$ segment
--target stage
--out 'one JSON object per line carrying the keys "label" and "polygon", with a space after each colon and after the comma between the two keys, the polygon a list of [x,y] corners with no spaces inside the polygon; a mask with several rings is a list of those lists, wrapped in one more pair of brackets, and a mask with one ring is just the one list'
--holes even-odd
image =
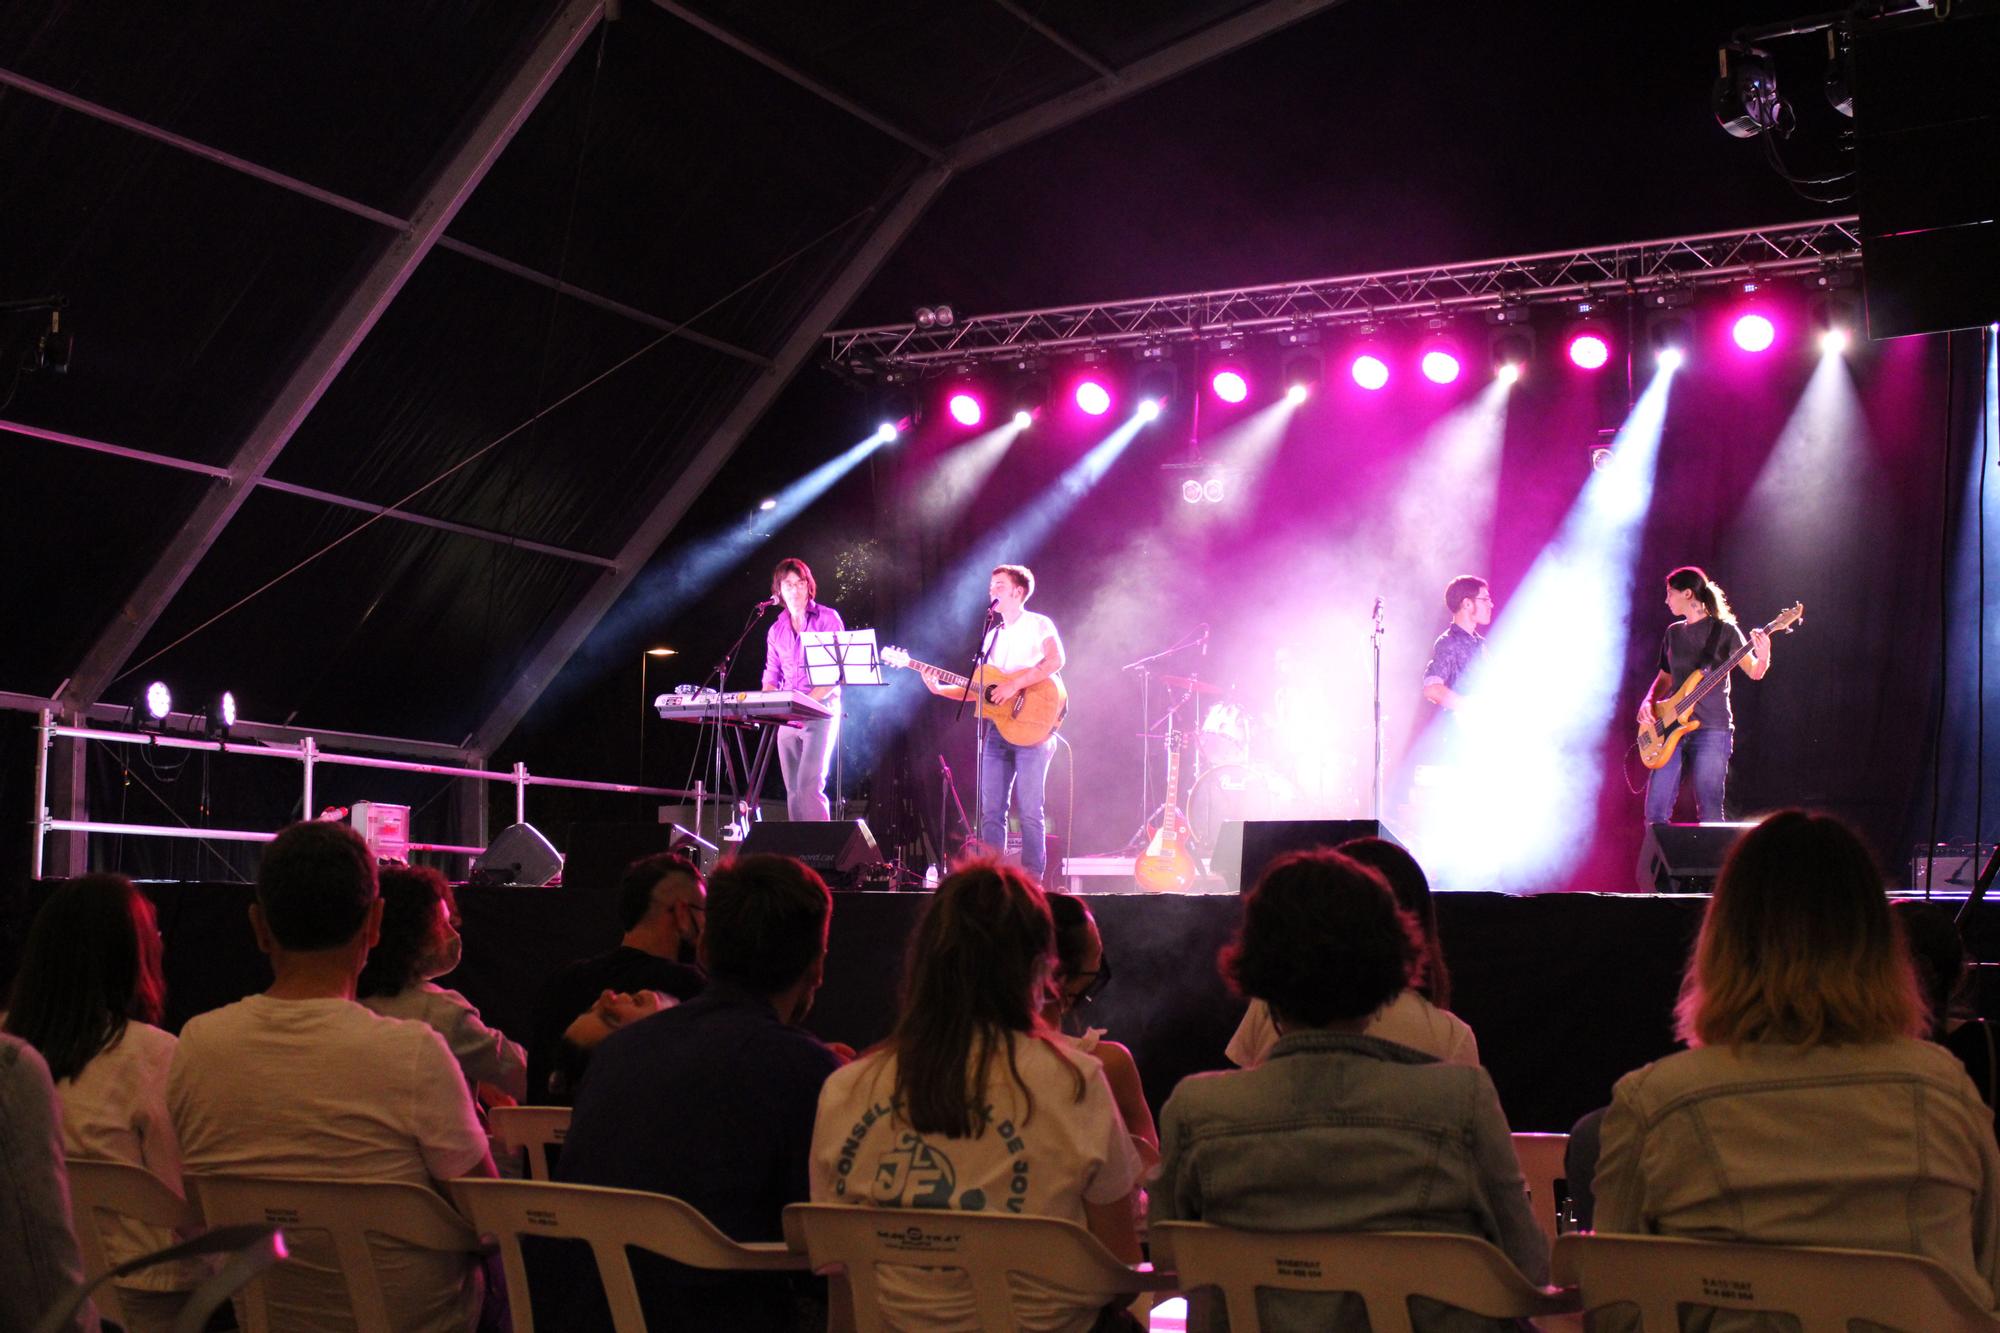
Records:
{"label": "stage", "polygon": [[[1564,1131],[1582,1112],[1604,1104],[1617,1076],[1672,1050],[1671,1011],[1684,961],[1706,899],[1698,896],[1454,893],[1437,895],[1440,928],[1454,983],[1451,1008],[1472,1026],[1515,1130]],[[1085,1017],[1131,1047],[1156,1110],[1180,1078],[1226,1065],[1222,1051],[1243,1010],[1216,974],[1215,955],[1235,930],[1240,908],[1236,895],[1177,896],[1100,894],[1091,896],[1115,979]],[[494,1024],[523,1041],[542,980],[566,961],[611,947],[619,937],[611,897],[580,888],[461,889],[465,962],[443,982],[465,993]],[[823,1037],[863,1048],[885,1036],[893,1021],[902,952],[927,894],[836,893],[826,978],[807,1026]],[[153,883],[142,886],[158,907],[165,942],[169,1027],[269,984],[246,918],[250,886],[201,883]],[[1967,926],[1974,955],[1991,957],[2000,942],[2000,911],[1984,905]]]}

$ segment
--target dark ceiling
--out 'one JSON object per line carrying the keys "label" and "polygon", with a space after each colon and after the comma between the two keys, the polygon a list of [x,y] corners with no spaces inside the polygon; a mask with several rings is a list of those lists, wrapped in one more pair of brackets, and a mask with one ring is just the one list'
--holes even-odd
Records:
{"label": "dark ceiling", "polygon": [[[290,439],[117,668],[237,681],[258,719],[457,742],[486,724],[546,643],[589,630],[576,612],[638,572],[652,548],[610,571],[676,482],[714,462],[802,471],[847,441],[839,398],[811,368],[763,415],[738,406],[783,387],[793,336],[894,207],[953,146],[1062,99],[1088,97],[1179,43],[1255,15],[1305,18],[956,173],[842,314],[844,324],[903,319],[919,301],[986,310],[1308,276],[1764,224],[1843,211],[1791,196],[1748,148],[1716,132],[1705,106],[1715,43],[1735,25],[1785,15],[1787,5],[1278,4],[1225,0],[880,0],[624,2],[614,22],[595,25]],[[578,7],[415,0],[137,6],[104,0],[18,0],[0,9],[0,302],[59,293],[77,349],[68,375],[11,375],[42,316],[1,316],[0,418],[43,434],[0,433],[0,690],[49,695],[127,621],[134,588],[244,450],[274,400],[421,208],[440,172],[558,16]],[[50,432],[207,467],[208,473],[60,444]],[[381,519],[325,496],[402,509],[452,528]]]}

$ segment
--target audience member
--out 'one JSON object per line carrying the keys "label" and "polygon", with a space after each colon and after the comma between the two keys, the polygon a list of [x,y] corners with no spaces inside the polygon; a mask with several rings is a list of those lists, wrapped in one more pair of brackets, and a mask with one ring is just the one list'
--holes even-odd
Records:
{"label": "audience member", "polygon": [[[1410,985],[1370,1018],[1367,1034],[1419,1050],[1446,1063],[1479,1065],[1478,1045],[1471,1028],[1449,1011],[1451,982],[1438,935],[1435,908],[1427,878],[1418,862],[1399,844],[1373,837],[1350,840],[1335,849],[1378,872],[1387,881],[1399,905],[1415,919],[1422,936],[1419,960]],[[1224,1053],[1231,1062],[1245,1069],[1263,1062],[1279,1039],[1266,1003],[1252,998]]]}
{"label": "audience member", "polygon": [[1949,1053],[1924,1040],[1925,1011],[1878,869],[1856,834],[1834,818],[1786,810],[1742,835],[1725,860],[1700,930],[1678,1007],[1679,1035],[1690,1047],[1620,1079],[1602,1126],[1602,1153],[1595,1175],[1596,1230],[1921,1253],[1945,1265],[1986,1307],[1993,1307],[2000,1240],[2000,1157],[1989,1113],[1962,1067]]}
{"label": "audience member", "polygon": [[[52,1082],[46,1063],[30,1044],[0,1033],[0,1329],[33,1329],[59,1302],[72,1298],[84,1275],[70,1217],[70,1206]],[[85,1333],[99,1326],[88,1303],[73,1327]]]}
{"label": "audience member", "polygon": [[[152,904],[123,875],[97,874],[71,880],[52,891],[31,928],[4,1027],[41,1053],[56,1084],[64,1155],[122,1162],[145,1168],[178,1192],[181,1188],[179,1145],[166,1106],[166,1083],[177,1040],[158,1027],[165,996],[159,933]],[[207,1276],[202,1264],[157,1265],[119,1280],[119,1296],[131,1333],[170,1328],[190,1292]],[[108,1258],[116,1265],[177,1243],[172,1232],[119,1219],[107,1224],[104,1241]]]}
{"label": "audience member", "polygon": [[[1249,1070],[1191,1076],[1179,1085],[1162,1110],[1163,1160],[1152,1195],[1153,1219],[1200,1220],[1261,1231],[1349,1230],[1426,1231],[1475,1235],[1493,1242],[1534,1282],[1546,1280],[1549,1248],[1530,1211],[1504,1113],[1488,1073],[1476,1065],[1447,1065],[1406,1045],[1371,1035],[1373,1015],[1411,985],[1425,947],[1421,929],[1376,871],[1337,851],[1321,850],[1288,854],[1270,865],[1246,901],[1239,939],[1222,954],[1223,974],[1240,993],[1266,1001],[1281,1035],[1268,1060]],[[1359,1300],[1348,1294],[1263,1292],[1258,1299],[1267,1327],[1366,1328]],[[1469,1317],[1429,1302],[1415,1302],[1420,1328]],[[1189,1327],[1205,1326],[1212,1314],[1197,1300]]]}
{"label": "audience member", "polygon": [[[691,963],[701,934],[705,900],[703,877],[693,860],[673,852],[645,857],[629,865],[620,883],[618,909],[623,936],[619,945],[608,952],[568,964],[545,985],[536,1008],[528,1061],[528,1101],[549,1104],[571,1104],[591,1045],[623,1021],[655,1012],[666,1003],[689,1000],[702,991],[703,977]],[[582,1018],[584,1026],[566,1041],[565,1035]]]}
{"label": "audience member", "polygon": [[2000,1058],[1996,1058],[1994,1026],[1982,1017],[1962,1016],[1957,1012],[1970,976],[1969,959],[1954,916],[1940,904],[1906,899],[1896,905],[1930,1017],[1928,1039],[1949,1049],[1962,1062],[1989,1109],[1997,1105],[1996,1080],[2000,1080]]}
{"label": "audience member", "polygon": [[[1123,1260],[1139,1260],[1131,1203],[1142,1169],[1098,1060],[1059,1038],[1040,1017],[1040,1002],[1054,969],[1055,932],[1043,893],[1022,870],[983,860],[957,869],[940,884],[910,942],[901,1015],[887,1042],[829,1077],[821,1097],[812,1146],[812,1198],[818,1202],[1051,1216],[1083,1223]],[[970,1289],[961,1272],[892,1267],[880,1273],[883,1313],[893,1327],[910,1329],[975,1327]],[[1016,1279],[1016,1307],[1022,1327],[1088,1330],[1102,1313],[1085,1298],[1047,1284]]]}
{"label": "audience member", "polygon": [[[808,1197],[808,1154],[821,1087],[840,1062],[835,1053],[799,1026],[821,982],[833,898],[819,876],[800,862],[783,856],[751,855],[723,864],[709,885],[707,923],[699,946],[709,983],[698,997],[607,1038],[593,1057],[556,1170],[562,1181],[654,1191],[687,1201],[737,1241],[780,1241],[782,1209]],[[658,1327],[749,1328],[825,1327],[823,1283],[784,1276],[735,1276],[684,1268],[639,1254],[634,1270]],[[602,1323],[572,1308],[561,1327]]]}
{"label": "audience member", "polygon": [[[268,847],[259,870],[250,923],[275,975],[269,990],[192,1019],[185,1025],[169,1078],[168,1100],[188,1175],[221,1174],[435,1184],[458,1176],[495,1174],[472,1101],[445,1040],[425,1024],[378,1016],[355,1001],[355,984],[379,931],[382,911],[373,859],[360,837],[345,825],[316,821],[291,825]],[[471,1257],[407,1249],[382,1243],[374,1256],[401,1330],[465,1330],[477,1319],[480,1286]],[[289,1262],[265,1279],[274,1332],[353,1328],[331,1246],[307,1231],[296,1238]]]}
{"label": "audience member", "polygon": [[490,1104],[516,1102],[526,1095],[526,1058],[521,1046],[485,1024],[478,1010],[460,993],[437,985],[434,979],[451,973],[460,963],[462,946],[455,897],[443,874],[434,869],[396,865],[381,867],[377,876],[383,907],[379,941],[371,950],[356,985],[362,1003],[379,1015],[425,1022],[443,1037],[457,1060],[467,1085]]}
{"label": "audience member", "polygon": [[[1159,1161],[1158,1135],[1134,1059],[1126,1045],[1105,1038],[1104,1028],[1083,1027],[1077,1016],[1109,983],[1113,974],[1097,923],[1082,899],[1066,893],[1045,892],[1056,933],[1056,972],[1042,1008],[1042,1020],[1065,1035],[1079,1050],[1100,1060],[1116,1103],[1145,1168],[1149,1170]],[[1075,1034],[1066,1031],[1072,1021],[1083,1030]]]}

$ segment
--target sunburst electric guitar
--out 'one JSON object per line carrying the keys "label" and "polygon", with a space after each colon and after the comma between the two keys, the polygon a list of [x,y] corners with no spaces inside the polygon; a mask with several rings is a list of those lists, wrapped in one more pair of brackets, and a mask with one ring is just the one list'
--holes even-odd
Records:
{"label": "sunburst electric guitar", "polygon": [[1200,873],[1200,867],[1188,846],[1187,830],[1178,811],[1178,788],[1181,742],[1180,732],[1170,731],[1167,737],[1167,786],[1160,826],[1153,831],[1144,853],[1135,861],[1134,872],[1138,886],[1150,892],[1185,893],[1193,886]]}
{"label": "sunburst electric guitar", "polygon": [[993,687],[1011,682],[1026,671],[1005,671],[987,664],[979,667],[972,679],[911,658],[905,649],[884,645],[880,651],[881,661],[890,666],[910,669],[949,690],[965,691],[981,717],[993,721],[1003,738],[1016,746],[1034,746],[1046,742],[1057,732],[1068,711],[1068,695],[1059,677],[1050,677],[1031,684],[1003,703],[993,701]]}
{"label": "sunburst electric guitar", "polygon": [[[1728,679],[1729,673],[1749,653],[1751,645],[1747,638],[1730,656],[1711,670],[1693,670],[1671,695],[1655,702],[1652,720],[1639,728],[1637,743],[1642,763],[1649,769],[1659,769],[1668,762],[1682,740],[1704,724],[1693,717],[1696,705],[1709,693]],[[1767,635],[1788,633],[1804,619],[1804,605],[1798,601],[1762,628]]]}

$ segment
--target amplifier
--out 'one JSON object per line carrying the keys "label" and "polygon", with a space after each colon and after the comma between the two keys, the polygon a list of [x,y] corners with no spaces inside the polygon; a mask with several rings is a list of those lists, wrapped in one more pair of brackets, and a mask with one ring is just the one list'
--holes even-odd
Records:
{"label": "amplifier", "polygon": [[1907,883],[1913,892],[1963,893],[1971,891],[1986,858],[1995,848],[1989,844],[1982,849],[1970,843],[1940,843],[1930,848],[1918,844],[1912,852]]}

